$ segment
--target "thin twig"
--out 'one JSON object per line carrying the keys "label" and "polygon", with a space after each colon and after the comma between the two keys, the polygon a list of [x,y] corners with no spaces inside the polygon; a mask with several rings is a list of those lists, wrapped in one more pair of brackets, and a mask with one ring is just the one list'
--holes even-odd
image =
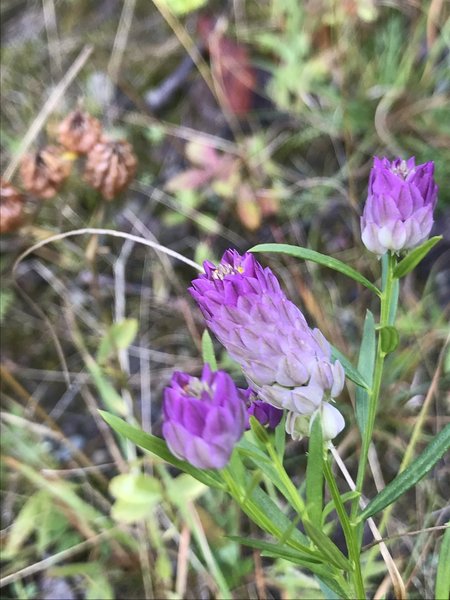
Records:
{"label": "thin twig", "polygon": [[61,48],[57,27],[57,21],[54,0],[43,0],[43,12],[47,37],[49,60],[50,67],[53,77],[57,76],[60,77],[62,73]]}
{"label": "thin twig", "polygon": [[368,544],[362,548],[363,552],[369,549],[374,546],[378,545],[381,542],[390,542],[390,541],[409,536],[414,536],[419,534],[433,531],[446,529],[450,527],[447,523],[446,525],[434,526],[417,530],[412,531],[408,531],[382,538],[382,540],[375,540],[369,544]]}
{"label": "thin twig", "polygon": [[[118,257],[114,264],[114,291],[115,315],[114,317],[115,323],[120,323],[125,319],[126,315],[125,270],[129,256],[133,249],[135,242],[131,240],[126,240],[122,247]],[[130,425],[134,425],[133,401],[132,397],[128,389],[122,385],[121,393],[126,409],[126,420]],[[122,348],[117,350],[119,362],[122,371],[128,378],[130,375],[130,365],[128,352],[128,348]],[[130,440],[126,440],[127,458],[130,462],[136,460],[137,454],[135,445]]]}
{"label": "thin twig", "polygon": [[111,536],[112,530],[108,530],[93,536],[86,540],[67,549],[46,558],[33,564],[23,568],[0,579],[0,587],[13,583],[33,574],[43,571],[90,548],[92,545],[96,544],[100,541]]}
{"label": "thin twig", "polygon": [[181,599],[185,596],[187,579],[189,556],[189,550],[191,535],[190,530],[186,524],[184,524],[180,536],[177,560],[176,579],[175,591]]}
{"label": "thin twig", "polygon": [[91,228],[89,227],[56,234],[38,242],[22,253],[16,260],[13,266],[12,272],[14,276],[16,275],[17,267],[26,257],[34,252],[38,249],[47,245],[47,244],[62,240],[66,238],[89,234],[110,235],[110,236],[133,241],[149,247],[153,249],[164,253],[192,267],[198,272],[203,272],[203,267],[197,263],[187,258],[175,251],[162,245],[131,234],[119,231],[101,228]]}
{"label": "thin twig", "polygon": [[120,69],[123,57],[127,44],[130,29],[133,18],[135,8],[136,0],[125,0],[123,6],[114,42],[112,51],[108,65],[107,71],[113,82],[117,84]]}

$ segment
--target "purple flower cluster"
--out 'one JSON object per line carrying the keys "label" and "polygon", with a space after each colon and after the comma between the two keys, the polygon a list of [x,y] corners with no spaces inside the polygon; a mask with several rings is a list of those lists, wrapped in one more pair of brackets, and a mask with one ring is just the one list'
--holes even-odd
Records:
{"label": "purple flower cluster", "polygon": [[[206,365],[200,379],[177,372],[165,392],[163,433],[172,452],[200,468],[221,468],[227,464],[234,446],[249,426],[249,416],[253,415],[264,425],[274,429],[281,419],[283,409],[287,409],[286,430],[295,440],[308,434],[314,418],[320,414],[324,440],[333,439],[345,426],[344,419],[331,402],[343,390],[345,375],[342,365],[331,357],[331,346],[318,329],[311,329],[302,313],[285,295],[271,269],[262,267],[251,253],[240,254],[233,250],[227,250],[218,266],[206,260],[203,274],[193,281],[189,291],[199,306],[210,329],[241,367],[250,387],[245,391],[237,388],[229,376],[221,371],[214,373]],[[391,161],[375,158],[369,181],[369,193],[361,221],[362,239],[367,248],[378,255],[410,249],[424,241],[430,233],[438,188],[433,179],[434,165],[430,162],[417,166],[414,159]]]}
{"label": "purple flower cluster", "polygon": [[203,312],[207,324],[232,357],[239,363],[250,385],[257,393],[261,400],[279,408],[310,415],[325,401],[332,399],[340,393],[344,384],[344,371],[339,361],[332,362],[330,345],[318,329],[310,329],[301,311],[286,297],[270,268],[264,269],[251,253],[240,256],[235,250],[228,250],[217,267],[208,261],[204,263],[205,272],[192,282],[192,286],[189,290]]}
{"label": "purple flower cluster", "polygon": [[381,256],[388,251],[397,252],[413,248],[423,242],[429,235],[433,222],[433,211],[437,201],[438,187],[434,180],[434,162],[429,162],[416,166],[414,157],[406,160],[397,159],[392,162],[385,158],[375,158],[369,181],[369,192],[361,220],[362,238],[364,244],[371,251]]}
{"label": "purple flower cluster", "polygon": [[186,460],[196,467],[204,469],[212,468],[217,469],[223,468],[228,463],[232,450],[243,434],[247,424],[246,400],[244,392],[236,387],[231,377],[223,371],[212,372],[209,366],[205,365],[200,379],[180,372],[174,373],[170,386],[165,389],[163,409],[164,416],[163,435],[172,453],[179,458]]}
{"label": "purple flower cluster", "polygon": [[200,379],[181,373],[175,373],[170,386],[165,390],[163,434],[172,453],[200,468],[221,468],[227,464],[234,446],[249,425],[249,416],[253,415],[261,424],[274,428],[281,421],[282,409],[288,409],[287,430],[295,439],[307,434],[314,415],[321,414],[324,425],[324,439],[331,439],[344,428],[343,416],[328,402],[341,392],[344,384],[344,371],[339,361],[332,361],[330,345],[318,329],[310,329],[301,311],[287,298],[270,268],[264,269],[251,253],[242,256],[233,250],[227,250],[218,266],[206,261],[204,265],[205,273],[194,280],[189,290],[204,314],[207,324],[230,354],[241,366],[250,386],[246,391],[237,388],[226,373],[220,371],[213,373],[206,365]]}

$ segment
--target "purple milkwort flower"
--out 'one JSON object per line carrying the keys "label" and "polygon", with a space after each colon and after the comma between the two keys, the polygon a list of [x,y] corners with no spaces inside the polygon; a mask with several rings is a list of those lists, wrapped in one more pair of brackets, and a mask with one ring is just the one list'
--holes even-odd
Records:
{"label": "purple milkwort flower", "polygon": [[283,411],[270,404],[259,399],[256,393],[249,387],[244,393],[247,400],[247,428],[250,428],[249,419],[250,416],[254,416],[258,420],[261,425],[266,426],[270,429],[275,429],[280,422],[283,415]]}
{"label": "purple milkwort flower", "polygon": [[383,255],[388,251],[397,252],[417,246],[428,238],[433,222],[433,211],[437,201],[438,187],[434,180],[434,162],[429,162],[416,166],[414,157],[406,161],[399,158],[390,163],[388,159],[375,157],[370,176],[368,195],[361,220],[362,241],[369,250],[379,255]]}
{"label": "purple milkwort flower", "polygon": [[227,250],[217,267],[209,261],[204,262],[205,273],[193,281],[189,291],[200,306],[208,326],[242,368],[249,384],[263,401],[281,409],[286,409],[301,414],[311,414],[325,401],[331,400],[341,392],[344,384],[344,371],[339,361],[332,362],[330,345],[318,329],[310,329],[302,313],[284,294],[275,276],[269,268],[264,269],[251,253],[246,253],[242,256],[233,250]]}
{"label": "purple milkwort flower", "polygon": [[243,391],[238,389],[229,375],[222,371],[212,372],[209,366],[205,364],[201,377],[197,378],[181,372],[175,372],[169,386],[165,389],[163,406],[164,422],[162,431],[169,448],[174,455],[201,469],[221,469],[228,463],[233,449],[245,431],[247,417],[245,397]]}

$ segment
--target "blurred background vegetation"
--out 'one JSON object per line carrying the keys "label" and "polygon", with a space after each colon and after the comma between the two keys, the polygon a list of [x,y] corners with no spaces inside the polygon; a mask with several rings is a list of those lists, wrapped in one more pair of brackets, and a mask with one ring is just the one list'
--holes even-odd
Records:
{"label": "blurred background vegetation", "polygon": [[[43,201],[27,196],[24,227],[1,238],[2,404],[2,585],[5,598],[223,598],[323,598],[327,594],[309,574],[284,561],[265,558],[226,537],[258,534],[228,499],[118,439],[99,418],[97,408],[109,409],[159,436],[162,391],[174,370],[200,372],[202,319],[185,291],[194,270],[132,241],[88,234],[45,244],[14,264],[24,250],[56,233],[87,227],[106,227],[158,242],[193,260],[218,259],[230,245],[242,251],[259,242],[291,242],[339,257],[376,279],[380,264],[362,249],[359,221],[373,155],[416,157],[417,162],[435,161],[440,194],[433,233],[445,238],[402,287],[399,321],[401,345],[387,362],[379,421],[370,462],[374,481],[368,495],[395,476],[405,455],[410,459],[448,419],[449,354],[447,348],[450,287],[450,26],[448,4],[439,0],[263,0],[259,1],[145,0],[2,0],[1,170],[20,188],[15,161],[27,148],[53,143],[59,123],[80,101],[108,132],[133,144],[139,171],[127,190],[109,203],[85,183],[80,163],[55,198]],[[441,532],[438,528],[449,520],[448,457],[386,517],[383,530],[412,598],[432,598]],[[278,274],[289,295],[336,346],[354,360],[366,308],[378,309],[369,296],[339,275],[287,258],[263,257]],[[351,472],[356,468],[359,438],[352,412],[354,390],[350,383],[340,400],[348,424],[337,445]],[[368,555],[368,589],[379,597],[391,597],[389,578],[376,549]],[[307,445],[290,441],[287,448],[287,466],[298,487],[302,486]],[[69,82],[66,75],[81,54],[76,75]],[[340,540],[331,515],[326,529]],[[240,377],[225,355],[220,364]]]}

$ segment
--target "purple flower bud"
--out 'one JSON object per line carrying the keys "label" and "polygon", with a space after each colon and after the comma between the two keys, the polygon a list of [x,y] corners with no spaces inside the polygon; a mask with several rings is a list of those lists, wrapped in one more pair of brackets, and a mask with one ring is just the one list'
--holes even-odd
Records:
{"label": "purple flower bud", "polygon": [[244,433],[247,417],[244,393],[237,388],[229,375],[222,371],[212,372],[209,366],[205,365],[200,379],[178,371],[174,373],[170,385],[165,389],[163,406],[164,422],[162,431],[169,448],[174,455],[201,469],[221,469],[228,463],[234,447]]}
{"label": "purple flower bud", "polygon": [[269,268],[263,268],[249,252],[241,256],[235,250],[228,250],[217,267],[208,261],[204,263],[205,273],[194,280],[189,291],[201,308],[208,326],[242,368],[249,384],[262,400],[276,407],[304,414],[312,414],[321,403],[337,396],[342,390],[344,383],[344,370],[338,361],[332,362],[330,345],[318,329],[310,329],[301,311],[285,296],[275,276]]}
{"label": "purple flower bud", "polygon": [[374,165],[370,173],[368,196],[361,219],[362,241],[369,250],[379,255],[383,255],[388,251],[397,252],[417,246],[428,238],[433,222],[433,211],[437,201],[438,187],[434,180],[434,162],[429,162],[416,166],[414,157],[405,161],[398,158],[391,163],[385,158],[374,157]]}
{"label": "purple flower bud", "polygon": [[254,416],[259,421],[261,425],[266,426],[270,429],[275,429],[281,420],[283,415],[283,411],[261,400],[259,400],[257,394],[250,388],[244,392],[247,400],[247,429],[250,429],[249,416]]}

